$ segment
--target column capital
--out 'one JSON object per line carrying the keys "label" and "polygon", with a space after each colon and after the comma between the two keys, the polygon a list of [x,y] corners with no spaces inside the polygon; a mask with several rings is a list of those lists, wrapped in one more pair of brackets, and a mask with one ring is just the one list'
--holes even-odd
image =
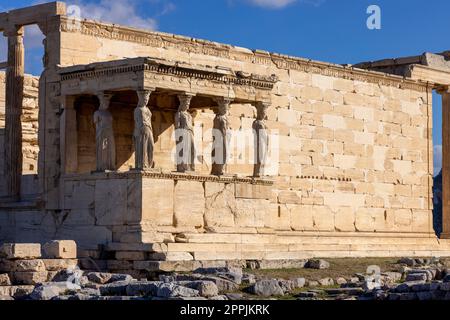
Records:
{"label": "column capital", "polygon": [[100,104],[100,109],[102,110],[106,110],[109,108],[110,100],[112,99],[113,95],[112,93],[108,93],[103,91],[99,92],[95,95],[98,97]]}
{"label": "column capital", "polygon": [[257,110],[257,120],[265,120],[267,117],[267,112],[268,108],[272,105],[268,102],[257,102],[255,105],[255,106]]}
{"label": "column capital", "polygon": [[232,98],[222,97],[218,97],[220,98],[215,98],[214,100],[218,105],[218,114],[221,115],[225,115],[228,113],[229,107],[229,106],[233,100]]}
{"label": "column capital", "polygon": [[177,95],[178,98],[180,103],[179,108],[179,110],[185,110],[189,109],[192,98],[196,95],[194,94],[185,92]]}
{"label": "column capital", "polygon": [[228,107],[234,100],[233,98],[225,97],[217,97],[213,100],[220,106],[218,107],[224,106]]}
{"label": "column capital", "polygon": [[24,35],[24,27],[22,26],[17,26],[13,25],[15,26],[7,26],[3,31],[4,36],[7,37],[23,37]]}
{"label": "column capital", "polygon": [[138,106],[136,107],[145,107],[148,105],[150,98],[151,94],[156,90],[155,88],[152,88],[148,89],[141,89],[136,91],[138,98]]}

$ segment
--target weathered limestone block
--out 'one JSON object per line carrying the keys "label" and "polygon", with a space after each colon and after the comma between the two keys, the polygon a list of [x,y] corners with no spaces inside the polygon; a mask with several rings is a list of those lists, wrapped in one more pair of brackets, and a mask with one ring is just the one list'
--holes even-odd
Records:
{"label": "weathered limestone block", "polygon": [[43,260],[39,259],[36,259],[32,260],[19,260],[11,261],[10,268],[11,266],[11,272],[39,272],[46,271],[46,268],[44,263]]}
{"label": "weathered limestone block", "polygon": [[15,272],[11,273],[12,277],[14,283],[22,285],[37,285],[35,284],[46,282],[48,278],[48,272],[46,271],[41,271],[37,272]]}
{"label": "weathered limestone block", "polygon": [[235,216],[237,213],[237,207],[235,196],[235,188],[234,184],[227,184],[211,182],[205,182],[205,196],[206,200],[205,221],[205,225],[209,227],[233,227],[235,224]]}
{"label": "weathered limestone block", "polygon": [[310,231],[314,230],[313,210],[311,205],[304,205],[300,206],[291,206],[290,216],[291,226],[292,230],[299,231]]}
{"label": "weathered limestone block", "polygon": [[76,259],[42,259],[43,262],[47,271],[57,272],[58,271],[75,268],[78,264],[78,260]]}
{"label": "weathered limestone block", "polygon": [[3,257],[7,259],[35,259],[41,257],[41,244],[10,244],[6,243],[8,244],[3,244],[0,248],[0,257]]}
{"label": "weathered limestone block", "polygon": [[8,296],[16,298],[20,298],[32,293],[31,292],[34,290],[34,285],[13,286],[9,285],[7,286],[0,286],[0,296]]}
{"label": "weathered limestone block", "polygon": [[9,278],[8,274],[0,274],[0,287],[5,286],[10,286],[11,284],[10,278]]}
{"label": "weathered limestone block", "polygon": [[205,210],[205,192],[202,183],[194,181],[178,181],[175,186],[174,195],[174,218],[175,226],[179,227],[183,226],[204,227],[204,220],[203,218]]}
{"label": "weathered limestone block", "polygon": [[168,261],[191,261],[194,259],[191,253],[187,252],[168,252],[166,253],[153,253],[149,255],[149,260]]}
{"label": "weathered limestone block", "polygon": [[325,206],[334,207],[343,206],[360,207],[364,207],[365,201],[365,195],[359,194],[334,193],[323,193],[324,202]]}
{"label": "weathered limestone block", "polygon": [[95,213],[97,220],[97,225],[102,226],[106,226],[119,225],[123,224],[127,214],[127,179],[109,179],[107,180],[97,180],[95,188]]}
{"label": "weathered limestone block", "polygon": [[334,222],[334,215],[330,208],[323,206],[313,206],[313,215],[314,225],[316,229],[316,230],[323,231],[334,231],[335,227]]}
{"label": "weathered limestone block", "polygon": [[283,204],[302,204],[301,193],[294,191],[281,191],[278,195],[278,203]]}
{"label": "weathered limestone block", "polygon": [[431,232],[432,230],[432,215],[429,211],[425,210],[413,210],[413,212],[412,229],[416,232]]}
{"label": "weathered limestone block", "polygon": [[44,244],[43,248],[44,257],[48,259],[77,259],[77,246],[75,241],[71,240],[55,240]]}
{"label": "weathered limestone block", "polygon": [[291,226],[290,217],[291,214],[288,205],[279,205],[268,203],[265,210],[265,227],[276,230],[291,230]]}
{"label": "weathered limestone block", "polygon": [[240,199],[236,199],[236,203],[235,224],[238,227],[250,227],[263,228],[265,225],[265,217],[267,213],[267,209],[269,205],[269,200],[260,200]]}
{"label": "weathered limestone block", "polygon": [[405,231],[403,232],[411,231],[413,217],[412,210],[408,209],[399,209],[394,211],[394,217],[395,225],[398,231]]}
{"label": "weathered limestone block", "polygon": [[64,202],[65,208],[70,209],[85,209],[94,208],[95,198],[95,181],[66,181],[64,184]]}
{"label": "weathered limestone block", "polygon": [[164,180],[146,179],[144,178],[142,182],[142,221],[152,221],[158,226],[172,226],[174,222],[174,181],[170,180]]}
{"label": "weathered limestone block", "polygon": [[350,232],[355,231],[355,215],[354,208],[350,207],[342,207],[338,209],[338,210],[335,214],[335,229],[338,231],[346,232]]}
{"label": "weathered limestone block", "polygon": [[147,253],[143,252],[135,251],[118,251],[120,252],[116,252],[115,256],[117,260],[128,260],[135,261],[142,260],[146,260],[147,256]]}
{"label": "weathered limestone block", "polygon": [[266,199],[268,200],[272,198],[272,188],[273,187],[269,186],[250,184],[241,184],[237,183],[239,184],[235,184],[235,194],[236,198],[257,199]]}

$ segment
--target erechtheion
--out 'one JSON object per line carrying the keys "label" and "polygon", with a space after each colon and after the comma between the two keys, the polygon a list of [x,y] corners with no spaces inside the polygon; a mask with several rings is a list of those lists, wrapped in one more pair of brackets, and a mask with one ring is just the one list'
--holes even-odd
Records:
{"label": "erechtheion", "polygon": [[[75,240],[82,254],[97,257],[104,252],[112,252],[130,268],[162,268],[208,261],[253,260],[271,261],[296,260],[312,257],[412,256],[450,256],[450,217],[450,60],[448,54],[432,54],[344,66],[227,45],[175,35],[67,17],[65,3],[56,2],[0,13],[0,29],[8,40],[8,61],[0,64],[6,70],[1,77],[0,148],[0,242],[43,242],[54,239]],[[432,90],[437,90],[443,98],[443,181],[444,189],[443,232],[438,239],[433,229],[433,194]],[[29,25],[37,25],[45,36],[44,70],[40,78],[24,75],[23,29]]]}

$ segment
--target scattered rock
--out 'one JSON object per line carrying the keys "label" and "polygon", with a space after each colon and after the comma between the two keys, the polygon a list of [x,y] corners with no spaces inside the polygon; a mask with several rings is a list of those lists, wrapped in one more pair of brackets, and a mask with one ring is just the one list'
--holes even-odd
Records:
{"label": "scattered rock", "polygon": [[211,297],[218,296],[219,294],[219,290],[217,286],[214,282],[210,281],[195,281],[187,284],[186,287],[191,288],[197,290],[202,297]]}
{"label": "scattered rock", "polygon": [[9,277],[8,274],[0,274],[0,286],[11,286],[11,282]]}
{"label": "scattered rock", "polygon": [[236,301],[241,300],[243,299],[243,295],[242,294],[234,293],[229,293],[224,295],[228,298],[228,300]]}
{"label": "scattered rock", "polygon": [[406,277],[406,282],[417,281],[427,281],[428,278],[426,273],[408,273]]}
{"label": "scattered rock", "polygon": [[336,279],[335,282],[337,285],[342,285],[347,283],[347,280],[345,279],[346,278],[340,277]]}
{"label": "scattered rock", "polygon": [[311,288],[318,287],[320,285],[318,281],[310,280],[312,281],[307,281],[307,287]]}
{"label": "scattered rock", "polygon": [[326,293],[334,295],[339,294],[344,294],[354,296],[358,296],[363,294],[364,292],[365,291],[361,288],[333,288],[331,289],[326,289],[324,290]]}
{"label": "scattered rock", "polygon": [[249,288],[249,292],[256,295],[265,297],[276,296],[281,296],[285,295],[283,290],[280,286],[278,280],[262,280],[257,282]]}
{"label": "scattered rock", "polygon": [[70,283],[64,282],[59,282],[55,283],[48,283],[36,286],[32,293],[30,295],[31,300],[49,300],[62,294],[70,290],[81,290],[81,287]]}
{"label": "scattered rock", "polygon": [[108,282],[109,283],[120,282],[124,281],[129,282],[133,280],[133,277],[127,274],[113,274]]}
{"label": "scattered rock", "polygon": [[156,296],[158,291],[158,289],[163,282],[158,282],[140,281],[136,281],[134,282],[130,282],[126,288],[126,295],[131,296]]}
{"label": "scattered rock", "polygon": [[321,286],[333,286],[334,284],[334,280],[331,278],[327,277],[327,278],[320,279],[318,282],[320,285]]}
{"label": "scattered rock", "polygon": [[112,274],[108,273],[92,272],[88,273],[86,275],[89,281],[99,284],[104,284],[108,283],[111,279],[112,278]]}
{"label": "scattered rock", "polygon": [[245,284],[250,285],[256,283],[256,279],[255,275],[251,274],[244,274],[242,278],[242,284]]}
{"label": "scattered rock", "polygon": [[123,281],[121,282],[117,282],[105,285],[100,287],[100,292],[102,296],[125,296],[127,293],[127,286],[129,285],[129,281]]}
{"label": "scattered rock", "polygon": [[329,262],[326,261],[322,259],[309,259],[305,266],[306,268],[317,269],[328,269],[330,266]]}
{"label": "scattered rock", "polygon": [[415,259],[411,258],[403,258],[398,261],[399,264],[405,264],[406,266],[413,267],[417,264],[416,263]]}
{"label": "scattered rock", "polygon": [[301,288],[305,287],[306,283],[306,279],[304,278],[297,278],[291,281],[294,281],[296,289],[297,288]]}
{"label": "scattered rock", "polygon": [[243,275],[242,268],[232,267],[227,267],[223,268],[200,268],[195,270],[195,273],[202,274],[208,274],[223,278],[232,281],[237,284],[240,285],[242,282]]}
{"label": "scattered rock", "polygon": [[157,294],[158,297],[166,298],[177,297],[198,297],[199,295],[199,291],[197,290],[181,286],[171,283],[163,283],[158,287]]}
{"label": "scattered rock", "polygon": [[373,290],[381,288],[381,283],[377,281],[369,280],[367,280],[363,282],[362,286],[363,290],[368,291],[373,291]]}

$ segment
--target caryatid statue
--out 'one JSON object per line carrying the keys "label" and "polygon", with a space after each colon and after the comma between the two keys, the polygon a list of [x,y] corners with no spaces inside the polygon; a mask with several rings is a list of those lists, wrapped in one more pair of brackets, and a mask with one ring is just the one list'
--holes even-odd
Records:
{"label": "caryatid statue", "polygon": [[134,113],[134,119],[135,125],[133,134],[135,150],[135,169],[140,170],[147,170],[153,168],[154,143],[154,139],[152,123],[152,113],[148,107],[147,107],[152,90],[141,90],[137,92],[139,101]]}
{"label": "caryatid statue", "polygon": [[192,115],[188,112],[193,95],[189,94],[179,94],[178,98],[180,102],[179,108],[175,115],[176,156],[177,172],[195,171],[195,158],[194,135],[194,128]]}
{"label": "caryatid statue", "polygon": [[257,117],[252,126],[254,134],[255,160],[253,177],[260,177],[264,175],[264,167],[266,163],[267,159],[269,143],[269,138],[267,130],[268,129],[265,121],[267,118],[267,111],[269,104],[261,102],[256,105],[257,111]]}
{"label": "caryatid statue", "polygon": [[100,103],[99,108],[94,114],[94,121],[96,128],[96,153],[97,171],[111,171],[116,170],[116,149],[113,126],[113,117],[109,110],[109,106],[112,95],[102,92],[97,95]]}
{"label": "caryatid statue", "polygon": [[230,128],[228,116],[229,106],[232,100],[228,98],[220,98],[215,100],[218,104],[218,111],[214,119],[213,126],[213,138],[212,161],[212,174],[219,176],[224,175],[226,169],[227,161],[229,157]]}

